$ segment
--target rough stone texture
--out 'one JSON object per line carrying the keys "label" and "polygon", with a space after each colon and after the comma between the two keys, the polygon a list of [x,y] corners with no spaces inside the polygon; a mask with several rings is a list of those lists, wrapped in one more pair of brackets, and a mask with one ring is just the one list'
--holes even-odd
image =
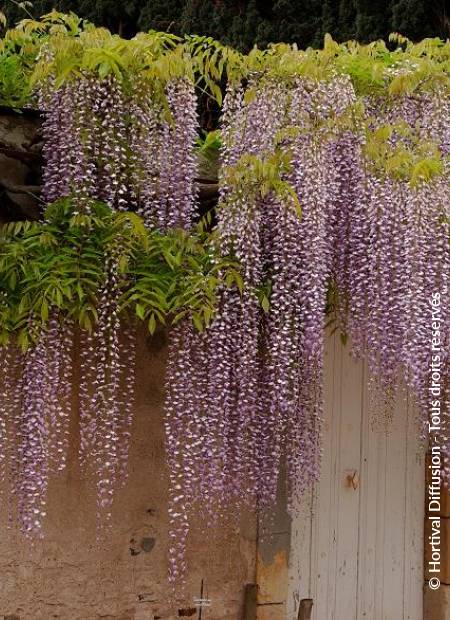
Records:
{"label": "rough stone texture", "polygon": [[87,497],[85,484],[80,474],[76,453],[78,430],[76,414],[72,422],[71,435],[72,453],[67,471],[51,485],[45,540],[31,547],[16,533],[3,530],[0,540],[0,617],[16,617],[20,620],[174,620],[180,617],[192,617],[195,596],[199,596],[201,579],[205,579],[205,595],[213,601],[207,613],[207,620],[241,620],[245,584],[255,580],[256,523],[252,514],[244,517],[240,533],[224,528],[209,532],[207,538],[201,530],[192,532],[188,555],[190,568],[184,597],[171,603],[166,577],[167,565],[167,486],[165,466],[162,409],[166,348],[160,337],[158,344],[142,335],[139,342],[135,415],[128,481],[124,489],[117,496],[111,528],[105,543],[97,544],[95,534],[95,506],[93,498]]}
{"label": "rough stone texture", "polygon": [[16,113],[10,110],[0,109],[0,191],[1,203],[0,208],[4,219],[19,219],[23,218],[36,219],[39,215],[40,208],[38,199],[40,190],[41,164],[41,153],[42,145],[40,133],[40,119],[38,114],[32,112]]}
{"label": "rough stone texture", "polygon": [[[25,110],[20,113],[15,111],[0,107],[0,222],[21,219],[39,219],[42,207],[40,200],[41,182],[42,151],[41,120],[38,112],[30,110]],[[216,158],[209,159],[200,154],[199,159],[197,183],[201,214],[206,213],[217,202],[218,194],[217,173],[218,163]]]}

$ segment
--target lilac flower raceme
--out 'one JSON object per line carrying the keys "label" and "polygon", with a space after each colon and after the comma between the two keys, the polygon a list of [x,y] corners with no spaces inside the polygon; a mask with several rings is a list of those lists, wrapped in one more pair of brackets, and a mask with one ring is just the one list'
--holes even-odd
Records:
{"label": "lilac flower raceme", "polygon": [[[430,318],[429,303],[434,290],[445,290],[448,279],[448,212],[448,183],[446,179],[447,163],[443,159],[441,173],[429,179],[400,176],[374,169],[373,162],[364,153],[363,140],[360,136],[352,149],[346,148],[346,158],[351,152],[355,192],[344,200],[344,193],[340,192],[340,221],[345,225],[335,249],[336,262],[341,264],[336,273],[336,287],[343,302],[341,316],[352,339],[353,349],[356,355],[367,359],[372,378],[372,394],[379,408],[386,413],[392,410],[395,394],[401,382],[408,387],[420,410],[422,423],[426,424],[428,413],[428,388],[430,355],[429,324]],[[367,110],[373,127],[401,122],[408,127],[404,137],[396,132],[389,138],[389,149],[424,143],[431,135],[441,157],[445,156],[449,138],[448,133],[449,106],[442,107],[440,114],[430,113],[442,100],[441,93],[402,98],[389,102],[369,103]],[[448,304],[444,304],[443,325],[448,324]],[[413,170],[420,171],[420,161]]]}
{"label": "lilac flower raceme", "polygon": [[[187,570],[185,548],[193,516],[200,512],[209,527],[233,508],[270,506],[275,501],[281,469],[286,469],[290,511],[320,473],[324,346],[326,311],[331,309],[338,328],[349,337],[353,354],[367,362],[373,404],[389,418],[398,388],[406,385],[418,409],[423,430],[427,424],[430,372],[430,300],[437,292],[441,295],[442,379],[448,390],[450,326],[449,281],[450,188],[448,183],[450,143],[450,103],[442,87],[396,96],[357,97],[349,77],[335,75],[323,81],[294,77],[284,80],[253,72],[246,82],[228,84],[221,121],[221,162],[216,234],[222,256],[234,255],[240,263],[242,282],[220,283],[216,315],[202,332],[186,316],[171,330],[167,368],[165,430],[169,476],[170,580],[180,581]],[[80,341],[80,457],[97,493],[99,518],[109,518],[114,492],[126,477],[132,413],[136,335],[128,317],[120,315],[120,247],[106,250],[103,285],[97,293],[97,321],[90,331],[78,329],[51,307],[47,326],[37,328],[33,345],[23,354],[12,345],[3,352],[5,367],[13,369],[0,390],[0,479],[10,487],[17,504],[13,511],[27,535],[41,535],[49,475],[64,468],[67,451],[74,340]],[[76,214],[89,215],[93,198],[103,200],[115,211],[137,210],[148,228],[165,232],[175,226],[189,231],[196,214],[196,174],[197,102],[194,84],[187,78],[172,78],[164,85],[165,103],[141,75],[132,84],[115,76],[99,77],[87,72],[57,87],[50,80],[42,92],[44,148],[43,195],[47,202],[70,196]],[[450,458],[449,428],[442,439]]]}
{"label": "lilac flower raceme", "polygon": [[197,164],[194,149],[198,129],[197,102],[194,86],[187,78],[174,79],[166,85],[166,95],[169,114],[150,86],[141,81],[127,88],[115,77],[110,76],[102,79],[88,74],[55,88],[50,80],[41,92],[40,105],[44,112],[43,131],[45,140],[44,153],[44,197],[49,202],[64,196],[78,197],[81,211],[89,207],[89,198],[98,198],[116,210],[138,209],[149,228],[190,227],[195,213],[196,190],[195,181]]}
{"label": "lilac flower raceme", "polygon": [[[179,577],[185,567],[183,551],[193,507],[201,506],[208,523],[223,512],[222,506],[269,505],[275,500],[281,461],[286,461],[292,498],[298,495],[318,476],[320,457],[320,435],[322,404],[323,332],[328,281],[333,271],[333,232],[330,227],[337,183],[332,149],[325,125],[330,116],[342,114],[355,100],[350,83],[344,79],[318,86],[300,80],[290,89],[272,81],[250,83],[251,97],[245,101],[241,87],[229,87],[225,101],[222,130],[223,145],[218,230],[222,251],[234,253],[241,262],[244,285],[242,293],[236,288],[223,287],[216,318],[200,337],[184,326],[171,350],[168,377],[167,428],[169,463],[176,500],[171,508],[174,536],[178,541],[171,563],[171,578]],[[271,162],[283,146],[291,161],[279,181],[291,187],[302,209],[301,219],[290,194],[274,191],[263,195],[252,178],[234,184],[229,171],[254,157]],[[265,311],[260,302],[260,291],[270,285],[270,309]]]}
{"label": "lilac flower raceme", "polygon": [[[43,111],[44,157],[43,194],[47,203],[66,196],[73,200],[74,213],[90,214],[91,199],[99,199],[115,210],[138,210],[149,228],[165,230],[174,226],[190,229],[195,214],[196,192],[195,186],[196,162],[194,147],[197,136],[197,101],[193,83],[183,77],[169,81],[166,87],[167,107],[156,98],[153,86],[138,78],[134,84],[125,84],[115,76],[100,78],[87,72],[59,86],[50,78],[40,91],[40,106]],[[115,487],[125,479],[132,420],[136,338],[133,325],[124,326],[118,314],[117,256],[105,257],[105,285],[98,295],[98,321],[91,332],[82,331],[79,338],[81,373],[79,390],[80,410],[80,459],[86,471],[95,482],[100,516],[109,516]],[[48,329],[38,335],[36,348],[27,353],[24,368],[27,390],[18,422],[35,435],[20,446],[25,465],[20,474],[21,521],[26,531],[41,530],[39,502],[44,502],[49,473],[54,467],[60,471],[64,466],[67,449],[67,425],[71,396],[71,346],[75,333],[72,326],[51,319]],[[1,427],[0,442],[5,433]]]}
{"label": "lilac flower raceme", "polygon": [[109,520],[114,492],[125,480],[127,473],[127,461],[131,430],[134,386],[135,342],[134,324],[123,329],[117,303],[119,293],[117,255],[119,248],[113,248],[105,260],[105,282],[98,299],[98,321],[93,333],[82,334],[81,346],[80,419],[80,455],[86,471],[94,481],[98,502],[99,529]]}
{"label": "lilac flower raceme", "polygon": [[164,228],[177,226],[186,229],[190,229],[195,212],[196,192],[195,183],[197,161],[194,149],[198,129],[197,110],[197,100],[193,84],[184,78],[168,83],[167,90],[167,97],[172,119],[164,124],[163,144],[160,154],[161,168],[159,172],[159,225]]}
{"label": "lilac flower raceme", "polygon": [[[391,411],[397,389],[404,383],[410,390],[426,422],[430,355],[429,330],[429,301],[434,290],[448,290],[449,240],[448,183],[444,171],[430,179],[414,178],[417,164],[411,164],[408,175],[375,161],[368,148],[366,132],[386,124],[395,127],[389,138],[389,149],[402,148],[411,153],[429,135],[444,157],[449,149],[448,111],[441,93],[368,103],[357,123],[340,122],[357,99],[348,78],[336,78],[325,84],[298,80],[288,87],[258,78],[248,84],[248,96],[240,86],[228,86],[222,118],[222,162],[218,230],[223,253],[234,252],[242,264],[244,292],[224,287],[215,319],[202,337],[186,336],[173,343],[181,352],[177,366],[177,349],[172,351],[168,375],[168,455],[189,454],[188,463],[169,456],[178,503],[171,510],[179,543],[171,562],[172,576],[179,576],[185,566],[182,547],[187,537],[192,498],[201,505],[208,521],[222,512],[222,505],[270,505],[275,498],[281,464],[286,462],[291,509],[296,499],[320,474],[324,330],[327,293],[331,284],[338,327],[350,337],[354,354],[367,360],[371,376],[371,392],[375,406],[383,413]],[[281,175],[294,191],[302,210],[300,218],[287,194],[259,192],[241,169],[248,156],[268,162],[281,147],[289,156],[290,168]],[[268,287],[271,306],[264,311],[260,303],[260,291]],[[448,303],[443,311],[444,333],[448,333]],[[241,166],[236,183],[226,171]],[[187,419],[177,417],[177,411],[187,412]]]}
{"label": "lilac flower raceme", "polygon": [[6,354],[6,360],[13,379],[19,370],[21,375],[18,383],[14,386],[16,390],[21,386],[22,396],[19,401],[15,401],[11,394],[10,378],[6,381],[3,396],[5,404],[5,430],[11,444],[6,452],[5,456],[9,461],[10,490],[15,497],[16,504],[14,508],[22,531],[27,535],[33,537],[42,535],[42,518],[46,513],[46,492],[50,474],[64,469],[68,442],[68,424],[71,406],[72,362],[72,343],[70,326],[61,326],[55,315],[50,321],[49,330],[40,332],[36,343],[23,354],[10,348]]}

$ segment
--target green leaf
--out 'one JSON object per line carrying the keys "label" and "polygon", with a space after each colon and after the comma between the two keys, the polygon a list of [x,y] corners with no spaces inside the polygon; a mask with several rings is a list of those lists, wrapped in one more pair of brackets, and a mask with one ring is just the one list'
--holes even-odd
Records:
{"label": "green leaf", "polygon": [[270,309],[270,304],[269,300],[266,295],[263,295],[262,299],[261,300],[261,305],[265,313],[268,313]]}
{"label": "green leaf", "polygon": [[153,314],[151,314],[148,323],[148,327],[150,334],[152,334],[153,335],[156,329],[156,322],[155,315]]}
{"label": "green leaf", "polygon": [[49,311],[48,304],[46,300],[44,300],[42,301],[41,310],[41,317],[44,322],[47,322],[49,317]]}
{"label": "green leaf", "polygon": [[135,308],[136,312],[136,314],[140,319],[144,320],[145,316],[145,307],[140,304],[136,304]]}
{"label": "green leaf", "polygon": [[194,325],[199,332],[203,332],[204,330],[204,326],[199,315],[197,313],[193,313],[192,316],[192,318]]}

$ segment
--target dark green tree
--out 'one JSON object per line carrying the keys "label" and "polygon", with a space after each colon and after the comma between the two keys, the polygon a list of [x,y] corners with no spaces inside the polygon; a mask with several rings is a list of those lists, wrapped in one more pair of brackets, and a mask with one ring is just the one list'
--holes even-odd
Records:
{"label": "dark green tree", "polygon": [[337,36],[338,40],[343,41],[351,40],[356,38],[356,9],[354,0],[340,0],[338,9],[337,32]]}
{"label": "dark green tree", "polygon": [[425,37],[441,36],[442,38],[449,37],[450,33],[449,26],[450,22],[446,13],[446,5],[445,0],[440,1],[414,0],[397,0],[392,3],[391,9],[392,13],[391,30],[405,34],[412,40],[419,40]]}
{"label": "dark green tree", "polygon": [[155,29],[169,31],[176,34],[193,33],[210,36],[246,52],[256,44],[262,48],[271,42],[297,43],[299,47],[318,46],[322,45],[324,33],[329,32],[338,42],[354,38],[363,42],[386,37],[393,31],[400,32],[415,41],[430,36],[448,37],[450,33],[450,20],[446,0],[167,0],[53,0],[34,0],[31,7],[28,2],[24,8],[19,0],[0,0],[0,10],[6,14],[9,26],[27,16],[27,11],[36,17],[55,8],[61,11],[73,11],[82,17],[129,38],[140,30]]}
{"label": "dark green tree", "polygon": [[356,25],[356,38],[362,42],[367,42],[373,40],[387,38],[391,30],[391,6],[389,0],[378,0],[374,3],[373,0],[356,0],[355,4],[356,12],[355,27]]}
{"label": "dark green tree", "polygon": [[335,38],[339,38],[335,36],[338,35],[337,27],[337,23],[338,19],[336,3],[331,0],[325,0],[322,5],[321,22],[320,30],[316,34],[315,41],[318,46],[322,43],[324,35],[327,33],[331,34]]}
{"label": "dark green tree", "polygon": [[141,3],[141,8],[137,22],[138,30],[146,31],[150,29],[170,32],[176,34],[182,34],[182,15],[185,8],[186,2],[182,0],[154,0],[154,1]]}

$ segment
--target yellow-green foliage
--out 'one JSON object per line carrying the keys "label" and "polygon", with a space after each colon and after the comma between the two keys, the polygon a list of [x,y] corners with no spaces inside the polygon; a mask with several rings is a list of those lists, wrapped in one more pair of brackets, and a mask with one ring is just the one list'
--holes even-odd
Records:
{"label": "yellow-green foliage", "polygon": [[[366,125],[367,141],[365,152],[377,167],[401,178],[409,178],[413,184],[428,180],[442,171],[442,162],[433,144],[419,145],[408,139],[392,148],[380,129],[373,131],[364,115],[364,104],[367,97],[383,96],[385,103],[394,98],[437,89],[445,93],[450,87],[450,43],[435,39],[427,39],[415,44],[398,34],[391,35],[391,50],[383,40],[361,45],[353,40],[339,45],[329,35],[325,36],[323,48],[300,50],[294,45],[276,43],[263,50],[255,48],[245,55],[208,37],[191,35],[183,38],[163,32],[140,33],[129,41],[84,21],[72,13],[67,15],[53,11],[39,20],[26,19],[13,29],[6,31],[0,42],[0,104],[17,108],[33,101],[33,93],[51,77],[57,85],[87,74],[102,77],[113,75],[127,86],[139,87],[165,102],[165,87],[168,81],[181,76],[194,81],[198,88],[221,104],[224,81],[237,82],[250,78],[288,83],[300,77],[310,80],[329,80],[339,75],[348,75],[355,88],[358,102],[339,118],[326,121],[350,127]],[[284,159],[275,153],[273,161],[242,160],[241,169],[245,167],[263,192],[270,188],[287,196],[292,195],[283,180]],[[250,88],[245,95],[248,104],[253,94]],[[240,175],[239,168],[233,175]]]}
{"label": "yellow-green foliage", "polygon": [[237,187],[241,191],[245,192],[246,197],[257,196],[264,198],[271,192],[290,203],[301,218],[301,206],[298,197],[293,188],[283,177],[291,170],[290,156],[289,151],[282,152],[279,148],[265,158],[259,158],[250,154],[243,155],[235,165],[224,168],[224,176],[228,184]]}
{"label": "yellow-green foliage", "polygon": [[[443,171],[443,160],[440,152],[435,144],[418,139],[405,124],[399,123],[393,125],[384,125],[372,130],[368,129],[366,133],[366,140],[364,150],[368,160],[378,172],[383,172],[398,179],[409,180],[412,186],[416,186],[421,183],[431,181],[433,177],[440,175]],[[391,141],[395,138],[394,145]]]}
{"label": "yellow-green foliage", "polygon": [[255,74],[289,80],[299,76],[320,80],[329,79],[338,74],[349,75],[358,93],[396,96],[436,87],[449,87],[450,58],[450,43],[435,39],[426,39],[416,45],[400,35],[391,35],[391,43],[394,49],[389,49],[383,40],[361,45],[353,40],[339,45],[329,35],[325,36],[323,48],[300,50],[294,45],[276,43],[263,50],[255,48],[245,55],[208,37],[191,35],[181,38],[169,33],[152,31],[139,34],[129,41],[82,20],[72,13],[67,15],[53,11],[39,20],[25,19],[18,26],[5,32],[0,42],[0,54],[19,57],[23,61],[26,76],[32,86],[53,74],[60,83],[84,72],[92,71],[103,77],[111,73],[124,80],[136,75],[159,85],[174,77],[183,75],[194,79],[220,102],[222,94],[220,86],[224,75],[230,80],[239,80]]}

